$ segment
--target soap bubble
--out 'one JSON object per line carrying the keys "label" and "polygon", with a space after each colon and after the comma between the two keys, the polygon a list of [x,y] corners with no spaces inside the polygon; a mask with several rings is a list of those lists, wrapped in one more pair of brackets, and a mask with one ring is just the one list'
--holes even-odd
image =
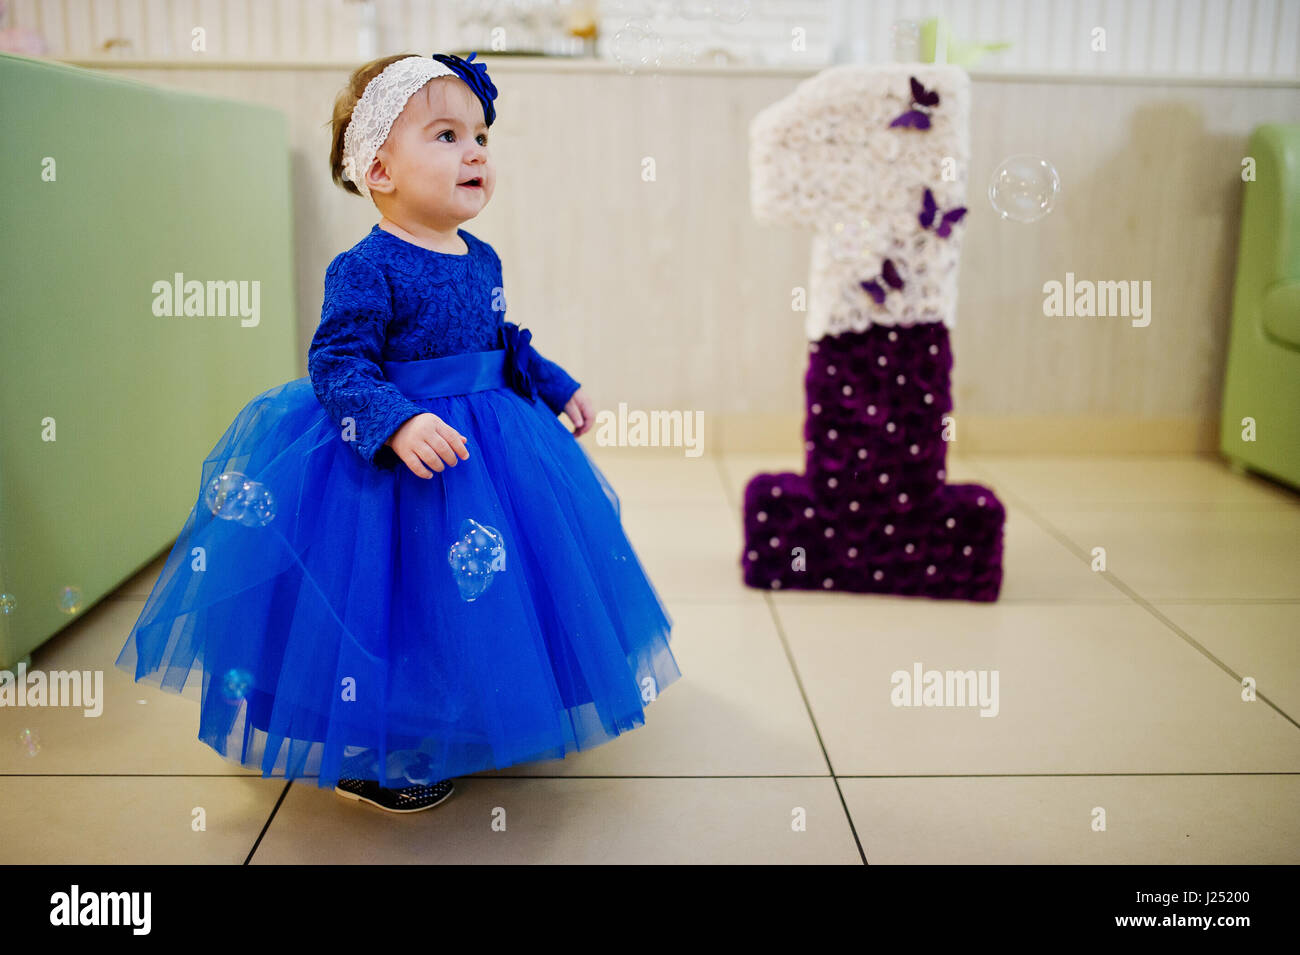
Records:
{"label": "soap bubble", "polygon": [[460,537],[449,547],[448,560],[462,598],[470,603],[486,591],[496,572],[505,570],[506,554],[502,536],[495,528],[481,524],[471,519],[465,519],[460,525]]}
{"label": "soap bubble", "polygon": [[628,20],[611,40],[610,53],[624,73],[633,74],[641,70],[657,70],[660,66],[663,54],[663,41],[646,20]]}
{"label": "soap bubble", "polygon": [[71,586],[62,588],[58,603],[59,610],[68,615],[75,615],[82,607],[83,598],[82,593],[78,588]]}
{"label": "soap bubble", "polygon": [[244,488],[247,483],[246,476],[239,472],[225,472],[215,477],[209,482],[204,494],[204,503],[215,516],[229,518],[241,511]]}
{"label": "soap bubble", "polygon": [[221,688],[222,694],[226,701],[232,704],[237,704],[245,698],[253,680],[251,673],[244,669],[234,668],[227,671],[223,679]]}
{"label": "soap bubble", "polygon": [[667,57],[668,64],[676,66],[694,66],[698,60],[698,52],[695,46],[686,40],[679,40],[672,44]]}
{"label": "soap bubble", "polygon": [[244,506],[238,517],[239,522],[250,527],[265,526],[275,518],[275,505],[274,498],[269,488],[259,482],[246,482],[243,498]]}
{"label": "soap bubble", "polygon": [[205,489],[203,500],[210,511],[219,518],[236,521],[247,526],[266,526],[275,518],[275,505],[274,498],[269,488],[257,481],[251,481],[240,472],[232,471],[223,473],[213,478]]}
{"label": "soap bubble", "polygon": [[989,200],[1001,218],[1026,223],[1037,221],[1050,213],[1060,193],[1060,181],[1057,171],[1050,162],[1040,157],[1028,155],[1017,155],[1007,159],[994,172],[988,188]]}
{"label": "soap bubble", "polygon": [[28,757],[33,757],[39,753],[41,746],[39,736],[36,731],[26,728],[18,733],[17,738],[18,744]]}

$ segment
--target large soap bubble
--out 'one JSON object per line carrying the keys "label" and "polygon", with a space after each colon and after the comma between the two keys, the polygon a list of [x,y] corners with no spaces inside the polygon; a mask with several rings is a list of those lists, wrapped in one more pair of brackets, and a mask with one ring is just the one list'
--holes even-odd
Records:
{"label": "large soap bubble", "polygon": [[1040,157],[1029,155],[1016,155],[1005,160],[995,171],[989,184],[988,193],[990,202],[1001,218],[1026,223],[1037,221],[1051,212],[1060,193],[1060,180],[1057,171],[1050,162]]}
{"label": "large soap bubble", "polygon": [[275,503],[273,495],[269,488],[259,482],[250,480],[240,472],[231,471],[222,473],[211,480],[205,489],[203,499],[205,504],[214,515],[222,519],[236,521],[250,527],[266,526],[275,518]]}
{"label": "large soap bubble", "polygon": [[80,589],[72,585],[62,588],[58,601],[60,611],[70,616],[74,615],[82,609],[83,603],[83,596]]}
{"label": "large soap bubble", "polygon": [[448,560],[462,598],[470,603],[484,593],[491,583],[495,573],[506,569],[506,553],[502,535],[495,529],[468,518],[461,522],[459,539],[453,542],[449,549]]}
{"label": "large soap bubble", "polygon": [[610,43],[610,53],[622,72],[628,74],[657,71],[660,67],[664,51],[664,41],[645,19],[630,19],[615,33]]}

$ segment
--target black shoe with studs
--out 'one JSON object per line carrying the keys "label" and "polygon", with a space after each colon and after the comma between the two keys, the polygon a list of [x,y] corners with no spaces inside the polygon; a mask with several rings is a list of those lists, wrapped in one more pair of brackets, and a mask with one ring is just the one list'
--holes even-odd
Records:
{"label": "black shoe with studs", "polygon": [[431,808],[448,799],[454,790],[452,781],[448,779],[429,784],[419,784],[398,788],[383,787],[374,780],[350,778],[340,778],[334,791],[345,798],[369,803],[385,811],[403,813],[416,812]]}
{"label": "black shoe with studs", "polygon": [[367,802],[386,811],[404,813],[420,811],[434,807],[449,798],[454,790],[451,779],[433,781],[427,754],[422,754],[406,769],[404,781],[411,785],[392,787],[383,786],[375,779],[360,778],[352,773],[375,772],[377,767],[376,755],[373,750],[366,750],[357,756],[345,758],[343,772],[334,790],[337,794],[353,800]]}

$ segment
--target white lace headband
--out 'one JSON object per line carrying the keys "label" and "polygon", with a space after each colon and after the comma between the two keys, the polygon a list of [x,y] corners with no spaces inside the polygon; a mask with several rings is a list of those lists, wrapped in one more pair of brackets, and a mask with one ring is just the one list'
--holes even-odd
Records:
{"label": "white lace headband", "polygon": [[354,183],[365,198],[371,197],[365,181],[365,174],[410,97],[432,79],[439,76],[460,76],[454,69],[431,57],[412,56],[394,62],[368,83],[355,107],[344,136],[344,154],[342,172],[344,178]]}

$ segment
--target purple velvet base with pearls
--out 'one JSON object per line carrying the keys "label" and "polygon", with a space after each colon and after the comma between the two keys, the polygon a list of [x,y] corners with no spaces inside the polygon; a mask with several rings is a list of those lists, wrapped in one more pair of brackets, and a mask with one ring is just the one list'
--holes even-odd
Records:
{"label": "purple velvet base with pearls", "polygon": [[745,544],[741,557],[744,583],[755,588],[836,590],[981,601],[996,601],[1001,587],[1004,507],[991,490],[978,484],[946,485],[943,417],[952,411],[950,380],[952,360],[947,327],[939,321],[872,328],[827,337],[811,345],[806,377],[805,473],[756,474],[746,485],[743,509]]}

